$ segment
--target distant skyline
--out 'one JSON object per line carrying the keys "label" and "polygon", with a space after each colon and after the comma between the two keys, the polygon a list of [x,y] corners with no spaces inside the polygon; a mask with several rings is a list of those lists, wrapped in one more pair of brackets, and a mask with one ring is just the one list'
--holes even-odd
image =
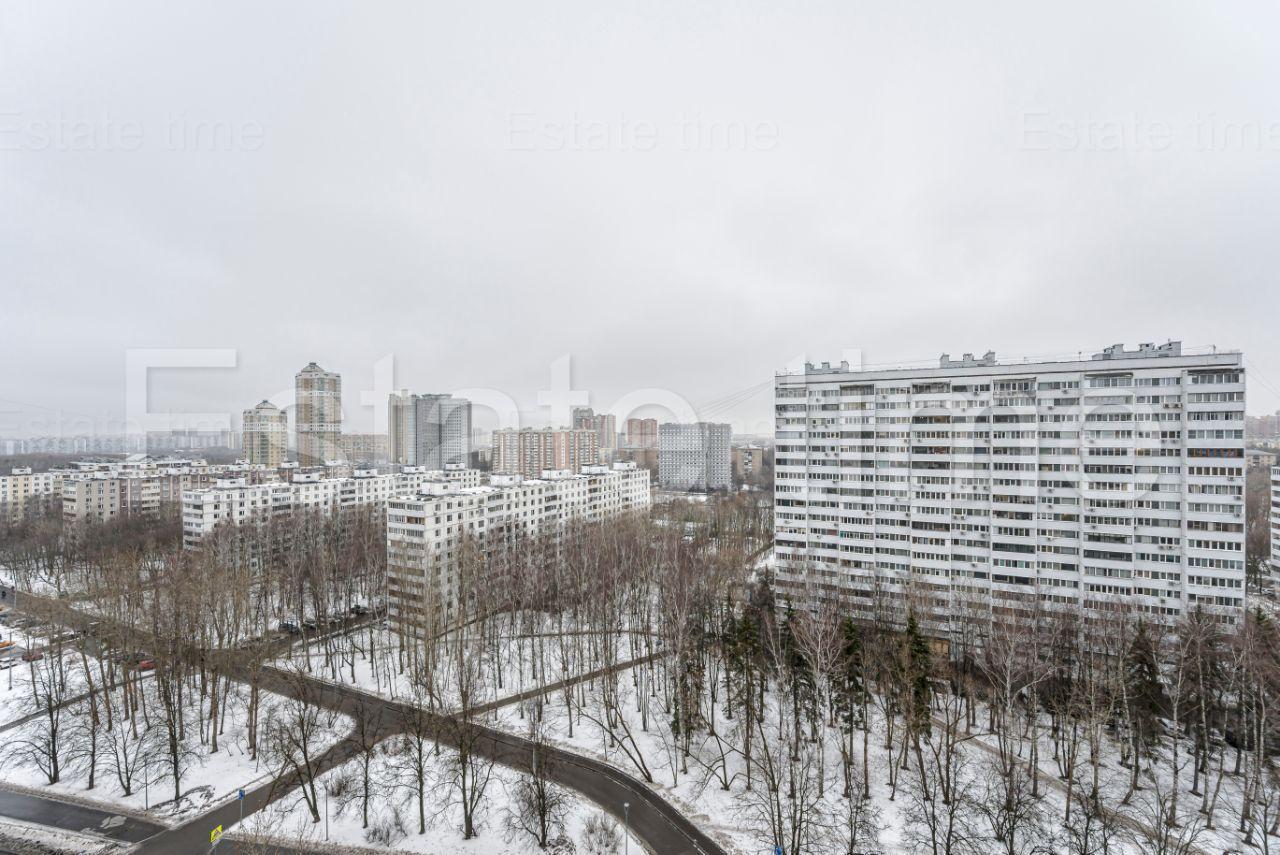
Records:
{"label": "distant skyline", "polygon": [[666,2],[611,10],[583,1],[546,8],[490,0],[450,7],[391,2],[378,7],[136,4],[123,28],[118,7],[51,2],[9,5],[0,34],[0,303],[5,321],[0,339],[0,437],[67,432],[124,420],[126,350],[151,347],[233,349],[235,368],[152,371],[151,409],[234,414],[292,388],[294,373],[311,360],[343,375],[347,430],[375,429],[375,364],[394,354],[394,386],[419,391],[502,390],[535,425],[559,422],[538,405],[554,362],[571,354],[573,384],[600,411],[635,389],[663,388],[741,432],[769,432],[772,373],[803,354],[820,363],[857,348],[867,363],[917,362],[993,348],[1003,358],[1067,354],[1169,339],[1245,352],[1251,415],[1280,410],[1280,102],[1277,4],[1129,7],[1092,1],[1059,7],[999,3],[867,5],[817,1],[800,12],[760,0],[721,6]]}
{"label": "distant skyline", "polygon": [[[547,378],[519,389],[474,386],[446,389],[420,384],[385,386],[385,370],[398,361],[385,356],[362,372],[368,380],[359,383],[360,372],[345,372],[320,359],[313,359],[323,368],[343,375],[343,433],[386,433],[385,417],[388,389],[466,394],[485,400],[487,391],[512,398],[520,426],[569,426],[570,419],[551,415],[569,406],[587,406],[604,413],[617,403],[630,400],[651,400],[655,402],[634,411],[634,416],[655,416],[661,421],[699,420],[730,423],[735,434],[772,434],[773,370],[753,384],[698,398],[681,395],[675,388],[650,387],[606,392],[583,388],[573,365],[568,388],[563,387],[563,356],[549,364]],[[231,381],[248,373],[243,367],[226,369],[153,369],[149,391],[151,412],[181,414],[217,411],[216,402],[234,394]],[[88,428],[89,414],[79,410],[67,410],[63,435],[118,435],[126,432],[118,409],[108,409],[109,416],[94,417],[95,430]],[[30,431],[10,431],[0,435],[10,439],[59,434],[51,426],[58,413],[33,406],[25,409],[10,405],[7,418],[34,412]],[[1080,351],[1026,355],[996,353],[999,362],[1014,362],[1085,358],[1102,347]],[[509,416],[507,408],[478,405],[475,431],[485,434],[499,425],[500,412]],[[865,368],[936,366],[938,358],[876,360],[862,353]],[[257,397],[254,403],[266,399],[289,410],[291,437],[294,423],[292,404],[294,392],[291,373],[289,385]],[[801,361],[839,363],[843,350],[829,354],[796,356],[774,370],[783,371]],[[1267,393],[1266,379],[1253,378],[1250,384],[1249,415],[1269,415],[1273,412],[1257,408],[1258,388]],[[661,393],[670,391],[693,407],[690,415],[662,407],[663,394],[651,394],[655,388]],[[226,410],[231,430],[239,431],[241,413],[252,404]],[[554,397],[554,406],[541,402],[548,393]],[[553,380],[558,361],[562,375]],[[966,351],[951,350],[952,359]],[[1186,349],[1208,349],[1208,345]]]}

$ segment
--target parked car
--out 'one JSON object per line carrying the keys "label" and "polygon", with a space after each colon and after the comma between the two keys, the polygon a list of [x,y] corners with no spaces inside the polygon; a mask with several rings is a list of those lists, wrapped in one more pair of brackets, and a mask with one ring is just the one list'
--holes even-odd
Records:
{"label": "parked car", "polygon": [[41,651],[30,650],[23,654],[22,660],[26,662],[30,662],[42,660],[45,654]]}
{"label": "parked car", "polygon": [[154,670],[156,666],[154,661],[150,659],[145,659],[140,661],[137,666],[139,671],[147,671]]}
{"label": "parked car", "polygon": [[318,626],[315,620],[312,619],[308,619],[303,622],[303,628],[309,631],[317,631]]}
{"label": "parked car", "polygon": [[369,614],[369,609],[366,605],[357,604],[350,607],[350,612],[355,615],[362,616]]}

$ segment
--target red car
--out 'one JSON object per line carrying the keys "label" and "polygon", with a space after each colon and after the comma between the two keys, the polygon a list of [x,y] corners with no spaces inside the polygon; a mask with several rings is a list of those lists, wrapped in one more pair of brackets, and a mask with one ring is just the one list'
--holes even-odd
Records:
{"label": "red car", "polygon": [[27,662],[38,661],[44,658],[44,653],[40,651],[29,651],[23,654],[22,659]]}
{"label": "red car", "polygon": [[155,661],[148,659],[144,659],[138,663],[138,668],[141,672],[155,669]]}

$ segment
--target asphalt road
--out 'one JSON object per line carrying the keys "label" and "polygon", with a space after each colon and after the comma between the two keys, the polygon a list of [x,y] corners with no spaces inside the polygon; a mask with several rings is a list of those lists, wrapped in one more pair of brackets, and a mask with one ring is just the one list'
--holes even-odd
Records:
{"label": "asphalt road", "polygon": [[89,831],[130,843],[138,843],[164,830],[163,826],[129,816],[125,816],[80,805],[0,789],[0,815],[16,819],[54,827],[69,831]]}

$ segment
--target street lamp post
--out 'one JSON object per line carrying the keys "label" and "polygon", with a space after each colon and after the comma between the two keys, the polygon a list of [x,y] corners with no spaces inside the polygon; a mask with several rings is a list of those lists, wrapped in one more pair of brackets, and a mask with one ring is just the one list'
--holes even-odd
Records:
{"label": "street lamp post", "polygon": [[624,802],[624,843],[625,855],[629,855],[629,802]]}

